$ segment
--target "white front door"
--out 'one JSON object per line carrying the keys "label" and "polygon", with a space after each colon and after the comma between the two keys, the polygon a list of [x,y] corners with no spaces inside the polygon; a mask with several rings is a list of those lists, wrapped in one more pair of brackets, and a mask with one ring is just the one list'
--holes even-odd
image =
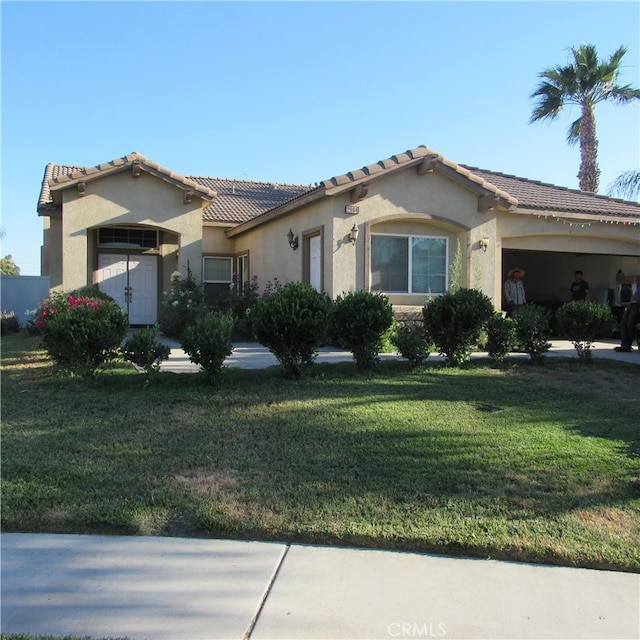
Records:
{"label": "white front door", "polygon": [[155,323],[157,319],[157,260],[156,256],[116,254],[100,254],[98,260],[98,283],[99,289],[113,298],[129,315],[129,325],[149,325]]}
{"label": "white front door", "polygon": [[322,289],[321,256],[321,239],[320,235],[309,237],[309,282],[319,293]]}

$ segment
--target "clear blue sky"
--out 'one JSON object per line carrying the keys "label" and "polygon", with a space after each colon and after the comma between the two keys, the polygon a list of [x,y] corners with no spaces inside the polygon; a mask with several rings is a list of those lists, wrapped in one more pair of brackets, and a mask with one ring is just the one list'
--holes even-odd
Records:
{"label": "clear blue sky", "polygon": [[[2,255],[11,254],[25,275],[38,275],[43,223],[35,211],[45,164],[94,165],[137,151],[180,174],[311,184],[424,144],[458,162],[577,189],[579,150],[564,142],[568,124],[579,115],[573,110],[551,124],[528,125],[533,103],[529,97],[543,68],[567,63],[568,47],[593,43],[604,58],[624,43],[628,48],[621,82],[640,86],[640,3],[634,2],[83,2],[2,2]],[[640,166],[640,106],[600,106],[596,109],[602,193],[619,172]]]}

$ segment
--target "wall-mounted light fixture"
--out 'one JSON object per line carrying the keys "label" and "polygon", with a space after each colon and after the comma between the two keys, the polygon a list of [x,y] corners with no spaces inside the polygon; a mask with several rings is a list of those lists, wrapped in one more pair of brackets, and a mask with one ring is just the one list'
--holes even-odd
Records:
{"label": "wall-mounted light fixture", "polygon": [[480,239],[479,244],[479,246],[485,253],[489,245],[489,239],[488,237],[484,237]]}
{"label": "wall-mounted light fixture", "polygon": [[295,251],[298,248],[299,244],[298,240],[298,236],[294,236],[294,234],[291,228],[290,227],[289,233],[288,231],[287,238],[290,248]]}
{"label": "wall-mounted light fixture", "polygon": [[353,245],[357,244],[356,243],[359,232],[359,230],[355,223],[354,223],[350,231],[349,235],[349,239]]}

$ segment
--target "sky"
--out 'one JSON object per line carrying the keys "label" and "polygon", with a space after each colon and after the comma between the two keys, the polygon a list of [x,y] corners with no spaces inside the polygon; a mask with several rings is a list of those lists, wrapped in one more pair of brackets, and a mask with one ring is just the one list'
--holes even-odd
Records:
{"label": "sky", "polygon": [[[179,174],[310,185],[424,144],[456,162],[576,189],[580,148],[566,145],[567,128],[580,113],[570,108],[552,123],[528,124],[534,103],[530,97],[544,69],[569,62],[569,49],[586,43],[595,45],[604,59],[622,45],[628,47],[619,83],[640,86],[640,2],[507,2],[458,1],[370,2],[362,1],[156,2],[40,2],[0,1],[1,39],[1,255],[11,254],[24,275],[39,275],[42,220],[35,211],[45,167],[48,162],[90,167],[136,151]],[[620,172],[640,167],[640,104],[622,106],[601,104],[596,107],[602,194]]]}

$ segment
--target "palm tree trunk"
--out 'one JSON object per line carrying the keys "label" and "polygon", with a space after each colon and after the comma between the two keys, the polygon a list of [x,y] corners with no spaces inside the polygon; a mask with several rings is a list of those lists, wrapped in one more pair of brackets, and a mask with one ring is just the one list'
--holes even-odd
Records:
{"label": "palm tree trunk", "polygon": [[578,176],[579,180],[579,186],[581,190],[596,193],[598,189],[600,172],[598,165],[597,156],[598,142],[596,136],[596,127],[593,106],[588,102],[582,104],[582,115],[580,125],[580,148],[581,162]]}

